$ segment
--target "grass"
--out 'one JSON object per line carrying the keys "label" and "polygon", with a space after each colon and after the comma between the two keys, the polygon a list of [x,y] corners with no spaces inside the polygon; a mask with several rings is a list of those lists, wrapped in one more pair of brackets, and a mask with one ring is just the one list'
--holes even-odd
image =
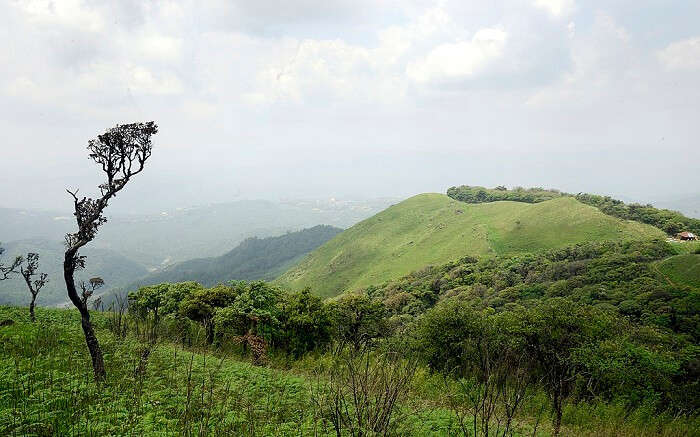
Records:
{"label": "grass", "polygon": [[683,254],[670,257],[660,262],[656,266],[658,271],[668,280],[674,284],[685,285],[693,287],[700,287],[700,254]]}
{"label": "grass", "polygon": [[544,250],[587,241],[622,239],[664,238],[663,232],[653,227],[635,222],[621,220],[601,213],[597,208],[585,205],[568,196],[535,204],[508,201],[477,204],[468,204],[456,201],[443,194],[421,194],[393,206],[345,231],[312,253],[296,266],[285,273],[277,282],[298,289],[310,286],[315,293],[324,296],[333,296],[347,290],[352,290],[402,276],[431,264],[441,264],[469,255],[503,254]]}
{"label": "grass", "polygon": [[[296,362],[278,361],[285,368],[255,367],[239,356],[223,355],[221,351],[207,348],[187,349],[164,340],[151,347],[131,336],[117,340],[107,328],[107,320],[104,314],[94,313],[96,329],[104,351],[108,380],[100,386],[94,383],[77,311],[38,308],[38,323],[29,322],[26,308],[0,307],[0,320],[13,319],[14,325],[0,327],[0,435],[213,435],[272,436],[336,435],[331,425],[321,420],[312,400],[313,377],[311,369],[323,367],[329,358],[325,355],[309,355]],[[690,418],[675,419],[642,410],[630,412],[613,404],[594,403],[567,406],[563,435],[683,436],[697,434],[698,420]],[[445,436],[458,435],[455,415],[444,403],[444,385],[442,377],[420,368],[412,384],[408,400],[400,405],[398,413],[402,418],[391,435]],[[514,436],[531,435],[536,414],[548,403],[543,393],[536,393],[519,418]],[[548,436],[550,430],[546,407],[538,427],[537,436]]]}

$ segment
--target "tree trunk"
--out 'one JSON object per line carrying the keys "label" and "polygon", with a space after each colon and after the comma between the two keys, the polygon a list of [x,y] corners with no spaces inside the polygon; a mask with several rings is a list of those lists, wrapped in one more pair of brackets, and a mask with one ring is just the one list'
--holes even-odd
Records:
{"label": "tree trunk", "polygon": [[76,290],[74,279],[76,249],[71,248],[66,251],[64,261],[64,279],[66,284],[68,295],[72,303],[79,311],[81,315],[81,323],[85,337],[86,343],[91,356],[94,376],[96,382],[101,382],[105,380],[106,374],[103,357],[99,343],[90,320],[90,315],[86,303],[83,303]]}
{"label": "tree trunk", "polygon": [[553,434],[555,437],[559,436],[560,432],[561,423],[562,417],[562,403],[561,394],[559,390],[555,390],[553,402],[554,412],[555,413],[553,423]]}
{"label": "tree trunk", "polygon": [[89,317],[89,314],[86,309],[85,312],[81,311],[81,322],[88,348],[91,356],[95,381],[99,382],[104,381],[106,377],[106,374],[102,352]]}
{"label": "tree trunk", "polygon": [[30,318],[32,322],[35,322],[36,321],[35,314],[35,305],[36,295],[33,295],[30,304],[29,308]]}

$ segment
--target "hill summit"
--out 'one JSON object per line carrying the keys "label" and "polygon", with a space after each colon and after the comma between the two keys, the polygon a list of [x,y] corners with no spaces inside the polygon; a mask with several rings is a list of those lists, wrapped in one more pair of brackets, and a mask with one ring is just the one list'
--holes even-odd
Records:
{"label": "hill summit", "polygon": [[606,215],[597,208],[580,202],[573,197],[563,196],[535,203],[512,201],[499,201],[484,203],[465,203],[442,194],[420,194],[390,207],[343,232],[311,253],[302,261],[279,278],[277,282],[295,289],[311,287],[315,293],[325,296],[333,296],[345,291],[383,282],[406,274],[429,265],[441,264],[469,255],[474,256],[532,252],[591,241],[663,238],[665,233],[652,226]]}

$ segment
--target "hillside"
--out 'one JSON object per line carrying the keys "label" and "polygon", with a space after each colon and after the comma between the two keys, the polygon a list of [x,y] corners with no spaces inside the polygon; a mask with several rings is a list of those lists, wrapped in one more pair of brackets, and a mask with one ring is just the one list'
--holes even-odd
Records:
{"label": "hillside", "polygon": [[402,276],[431,264],[441,264],[468,255],[504,254],[535,251],[562,247],[572,244],[589,241],[643,239],[664,237],[664,233],[656,228],[635,222],[625,221],[604,214],[594,207],[585,205],[570,197],[562,197],[534,204],[508,201],[474,204],[463,203],[441,194],[421,194],[391,207],[345,231],[312,253],[299,264],[284,274],[277,282],[298,289],[309,286],[319,295],[328,296]]}
{"label": "hillside", "polygon": [[[2,243],[6,251],[3,256],[3,260],[9,260],[18,255],[26,256],[27,252],[33,251],[40,254],[39,271],[49,274],[49,282],[42,290],[37,301],[38,305],[47,306],[58,305],[68,301],[62,270],[64,251],[64,246],[60,242],[41,239],[31,239]],[[110,250],[90,247],[86,247],[81,252],[87,259],[86,269],[77,273],[76,280],[86,280],[91,277],[98,276],[104,279],[106,287],[112,288],[122,286],[135,278],[141,277],[149,273],[144,266]],[[10,279],[0,282],[0,305],[27,305],[30,299],[30,295],[22,277],[14,274]]]}
{"label": "hillside", "polygon": [[271,280],[280,275],[302,257],[340,233],[342,229],[325,225],[319,225],[311,228],[274,237],[262,238],[249,238],[227,253],[218,257],[194,259],[170,266],[161,271],[153,273],[137,281],[130,283],[126,288],[133,290],[143,286],[167,282],[175,282],[194,281],[206,286],[211,286],[233,280]]}
{"label": "hillside", "polygon": [[660,262],[657,267],[660,273],[669,281],[674,284],[691,286],[700,288],[700,254],[683,254],[671,257]]}

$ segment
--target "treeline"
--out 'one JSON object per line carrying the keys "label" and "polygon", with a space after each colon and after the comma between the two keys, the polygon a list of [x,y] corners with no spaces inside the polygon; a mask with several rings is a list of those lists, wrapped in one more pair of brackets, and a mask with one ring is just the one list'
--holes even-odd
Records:
{"label": "treeline", "polygon": [[549,200],[566,195],[554,189],[534,188],[527,188],[517,187],[509,191],[505,186],[501,186],[491,189],[479,186],[471,186],[463,185],[456,187],[452,187],[447,190],[447,195],[453,199],[468,203],[482,203],[498,201],[514,201],[528,203],[537,203]]}
{"label": "treeline", "polygon": [[656,208],[649,204],[643,205],[635,203],[627,204],[619,200],[606,196],[581,193],[575,195],[554,189],[516,187],[509,191],[504,185],[491,189],[478,186],[471,186],[464,185],[457,187],[452,187],[447,190],[447,195],[456,200],[468,203],[481,203],[499,201],[514,201],[528,203],[537,203],[565,196],[573,197],[582,203],[596,207],[605,214],[625,220],[631,220],[651,225],[663,230],[671,236],[683,231],[689,231],[700,235],[700,219],[690,218],[676,211]]}
{"label": "treeline", "polygon": [[619,200],[614,199],[608,196],[603,196],[581,193],[574,196],[577,200],[583,203],[597,207],[604,213],[615,217],[627,220],[632,220],[652,225],[665,231],[671,236],[683,231],[689,231],[700,235],[700,219],[690,218],[678,212],[665,209],[657,209],[651,205],[631,204],[626,204]]}

